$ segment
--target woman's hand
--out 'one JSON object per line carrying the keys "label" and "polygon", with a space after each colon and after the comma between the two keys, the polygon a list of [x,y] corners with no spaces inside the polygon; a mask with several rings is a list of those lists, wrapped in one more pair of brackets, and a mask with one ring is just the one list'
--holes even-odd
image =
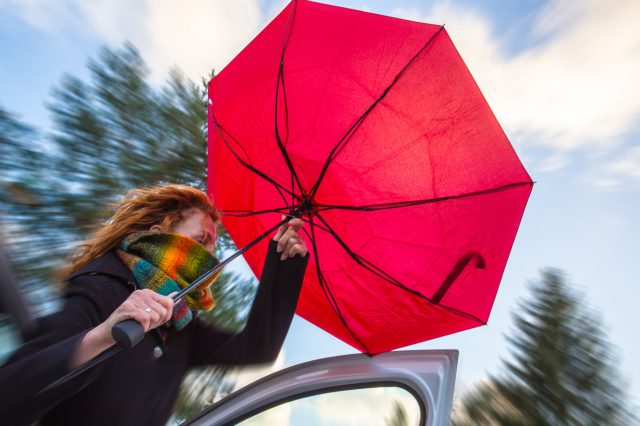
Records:
{"label": "woman's hand", "polygon": [[163,324],[171,318],[174,304],[172,295],[164,296],[148,289],[134,291],[105,321],[88,332],[84,337],[74,352],[71,363],[72,368],[79,366],[90,360],[115,343],[111,331],[114,325],[125,320],[132,319],[140,323],[146,332]]}
{"label": "woman's hand", "polygon": [[112,327],[119,322],[129,319],[133,319],[141,324],[145,332],[155,328],[165,323],[171,318],[174,302],[171,296],[163,296],[149,289],[135,290],[103,323],[110,336]]}
{"label": "woman's hand", "polygon": [[278,242],[277,247],[277,252],[282,254],[280,258],[282,260],[299,255],[304,257],[308,253],[308,249],[300,234],[300,232],[304,226],[304,222],[298,218],[292,218],[289,222],[282,225],[274,237],[273,240]]}

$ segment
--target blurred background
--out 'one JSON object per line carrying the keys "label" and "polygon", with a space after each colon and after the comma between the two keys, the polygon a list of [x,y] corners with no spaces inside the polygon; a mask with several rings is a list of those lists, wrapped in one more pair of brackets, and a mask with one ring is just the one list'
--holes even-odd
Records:
{"label": "blurred background", "polygon": [[[636,425],[640,390],[640,348],[635,315],[640,294],[637,261],[640,245],[640,86],[636,83],[640,70],[640,3],[634,0],[552,0],[511,2],[459,0],[341,1],[328,3],[415,20],[445,25],[532,178],[537,180],[506,270],[488,326],[421,344],[414,348],[457,348],[460,352],[454,424],[539,425]],[[33,316],[44,315],[60,308],[57,269],[76,244],[110,214],[109,205],[130,188],[160,182],[180,182],[204,187],[206,180],[206,85],[214,70],[219,71],[286,3],[269,0],[135,0],[54,0],[0,1],[0,239]],[[278,362],[268,370],[241,372],[213,367],[190,374],[185,380],[175,419],[185,418],[240,385],[272,370],[308,360],[355,351],[302,319],[296,317]],[[218,289],[219,308],[209,318],[228,328],[240,328],[257,283],[245,266],[238,265],[226,272]],[[0,356],[6,357],[22,340],[15,319],[3,314],[0,318]],[[385,424],[407,424],[412,417],[401,404],[392,404]],[[221,256],[234,246],[223,233],[218,249]]]}

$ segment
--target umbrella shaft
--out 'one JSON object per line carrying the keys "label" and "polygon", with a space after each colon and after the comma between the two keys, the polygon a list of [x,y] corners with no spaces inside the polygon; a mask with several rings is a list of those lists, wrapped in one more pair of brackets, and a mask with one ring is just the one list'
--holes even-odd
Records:
{"label": "umbrella shaft", "polygon": [[85,364],[68,373],[64,376],[55,381],[37,393],[36,396],[47,392],[76,377],[82,373],[101,363],[107,359],[123,350],[123,347],[114,344],[99,355]]}
{"label": "umbrella shaft", "polygon": [[289,215],[279,223],[263,233],[251,242],[246,245],[241,249],[237,251],[210,270],[205,272],[190,284],[178,292],[172,299],[176,301],[206,281],[229,263],[262,240],[289,220],[290,220]]}

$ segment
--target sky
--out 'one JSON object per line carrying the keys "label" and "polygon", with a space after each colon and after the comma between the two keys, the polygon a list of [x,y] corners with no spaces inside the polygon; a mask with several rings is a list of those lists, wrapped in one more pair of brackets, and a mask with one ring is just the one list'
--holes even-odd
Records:
{"label": "sky", "polygon": [[[498,370],[507,353],[506,334],[513,330],[511,315],[522,299],[530,296],[527,284],[546,266],[564,270],[570,282],[582,292],[588,304],[602,315],[609,341],[615,346],[621,372],[636,404],[640,403],[640,341],[635,323],[640,290],[637,257],[640,252],[640,111],[640,3],[636,0],[523,0],[515,2],[492,0],[428,0],[368,1],[333,0],[326,3],[445,26],[535,184],[487,326],[413,346],[412,349],[459,349],[460,357],[457,387],[462,390]],[[104,45],[116,47],[127,39],[137,46],[150,67],[153,81],[160,84],[173,64],[197,82],[213,68],[220,71],[284,5],[283,1],[251,0],[93,0],[0,0],[0,105],[45,132],[51,127],[45,105],[53,87],[65,73],[86,78],[86,63]],[[355,352],[349,347],[302,319],[296,318],[285,343],[282,365],[290,365],[321,357]]]}

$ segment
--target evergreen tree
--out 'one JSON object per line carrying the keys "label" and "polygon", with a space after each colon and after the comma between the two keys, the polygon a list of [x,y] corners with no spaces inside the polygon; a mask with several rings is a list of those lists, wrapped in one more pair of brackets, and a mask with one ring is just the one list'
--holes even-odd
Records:
{"label": "evergreen tree", "polygon": [[[44,302],[53,300],[51,289],[61,260],[66,259],[77,242],[84,239],[111,214],[109,206],[131,188],[167,182],[189,184],[203,189],[206,182],[206,141],[207,107],[206,84],[196,85],[176,70],[171,72],[165,84],[158,88],[148,83],[149,71],[134,46],[126,45],[119,49],[102,49],[97,59],[88,61],[89,77],[87,81],[66,75],[53,91],[52,100],[48,103],[54,126],[51,132],[42,136],[0,108],[0,200],[5,232],[11,245],[21,282],[38,295],[34,308],[51,305]],[[215,286],[218,307],[208,318],[220,326],[240,327],[256,287],[250,281],[222,272]],[[225,391],[229,385],[224,379],[228,369],[211,367],[198,377],[199,389],[215,394]],[[228,235],[221,229],[217,255],[234,247]],[[188,411],[189,398],[182,398],[184,408]],[[193,393],[188,384],[182,388],[186,394]]]}
{"label": "evergreen tree", "polygon": [[148,71],[138,52],[130,44],[117,51],[102,49],[98,60],[89,61],[90,79],[88,83],[71,76],[65,77],[53,93],[53,100],[49,105],[55,126],[50,138],[53,143],[52,158],[59,187],[57,202],[64,207],[54,219],[66,231],[77,237],[83,236],[104,218],[104,204],[114,201],[128,189],[162,182],[183,183],[203,187],[206,180],[206,99],[204,90],[188,80],[177,71],[171,73],[166,84],[160,89],[153,88],[147,81]]}
{"label": "evergreen tree", "polygon": [[407,411],[402,402],[398,400],[393,401],[392,411],[390,417],[386,419],[386,426],[408,426],[409,423]]}
{"label": "evergreen tree", "polygon": [[[0,128],[2,132],[0,181],[3,188],[2,205],[6,226],[15,252],[16,266],[22,281],[33,291],[44,288],[41,284],[54,282],[54,273],[61,260],[67,258],[75,243],[86,238],[93,229],[110,215],[109,205],[131,188],[164,182],[183,183],[203,187],[206,179],[206,92],[176,71],[172,72],[163,88],[155,89],[147,82],[148,72],[138,52],[131,45],[118,50],[102,49],[98,59],[89,61],[90,82],[67,75],[53,91],[53,98],[49,103],[54,125],[53,131],[43,137],[5,112],[0,113]],[[37,297],[36,311],[45,305],[42,297]]]}
{"label": "evergreen tree", "polygon": [[[163,87],[155,88],[147,82],[149,73],[143,60],[133,46],[127,45],[118,50],[102,49],[97,60],[89,60],[90,77],[88,82],[66,75],[54,89],[52,99],[48,104],[54,125],[53,130],[44,136],[0,108],[0,212],[3,216],[8,237],[17,253],[16,262],[23,281],[39,284],[54,282],[54,271],[69,254],[75,243],[86,238],[93,229],[111,214],[109,206],[129,189],[164,182],[191,184],[204,189],[206,178],[206,85],[198,86],[186,78],[177,70],[172,71]],[[221,250],[234,248],[227,234],[221,231],[218,245]],[[38,298],[38,305],[42,305],[42,298]]]}
{"label": "evergreen tree", "polygon": [[[464,394],[462,398],[455,402],[453,412],[452,424],[456,426],[496,426],[500,425],[521,426],[527,426],[533,424],[529,419],[524,417],[523,413],[506,398],[504,393],[498,387],[498,383],[493,378],[478,384],[470,391]],[[510,382],[508,386],[517,386]],[[520,395],[521,391],[516,393]]]}
{"label": "evergreen tree", "polygon": [[[232,391],[235,384],[232,378],[235,372],[234,368],[227,366],[213,366],[199,368],[192,371],[185,377],[175,409],[175,416],[180,421],[184,421],[199,413],[202,409],[224,397]],[[214,297],[217,303],[216,308],[208,312],[202,314],[209,322],[214,323],[218,327],[233,332],[241,331],[246,323],[252,300],[257,290],[257,281],[250,285],[237,274],[229,273],[219,275],[213,288]]]}
{"label": "evergreen tree", "polygon": [[46,302],[52,299],[53,294],[46,285],[42,285],[50,276],[51,269],[58,262],[51,252],[64,244],[60,233],[53,227],[47,226],[46,217],[51,210],[47,205],[49,195],[54,189],[47,175],[48,158],[43,148],[43,142],[35,130],[21,122],[14,116],[0,106],[0,235],[4,247],[10,255],[16,274],[23,286],[24,291],[40,302],[38,307],[51,305]]}
{"label": "evergreen tree", "polygon": [[[600,316],[585,305],[581,297],[569,288],[562,273],[557,270],[549,269],[542,272],[542,279],[531,286],[533,296],[530,301],[521,303],[515,317],[516,332],[507,338],[511,348],[511,357],[505,363],[505,372],[502,376],[492,378],[489,386],[490,392],[485,388],[464,397],[462,411],[466,415],[457,417],[455,424],[538,425],[630,425],[634,420],[625,401],[624,384],[616,369],[617,361],[612,347],[606,340]],[[474,412],[482,414],[484,420],[474,423],[477,417],[469,414]],[[471,423],[458,421],[465,416]],[[501,400],[503,405],[491,404]]]}

